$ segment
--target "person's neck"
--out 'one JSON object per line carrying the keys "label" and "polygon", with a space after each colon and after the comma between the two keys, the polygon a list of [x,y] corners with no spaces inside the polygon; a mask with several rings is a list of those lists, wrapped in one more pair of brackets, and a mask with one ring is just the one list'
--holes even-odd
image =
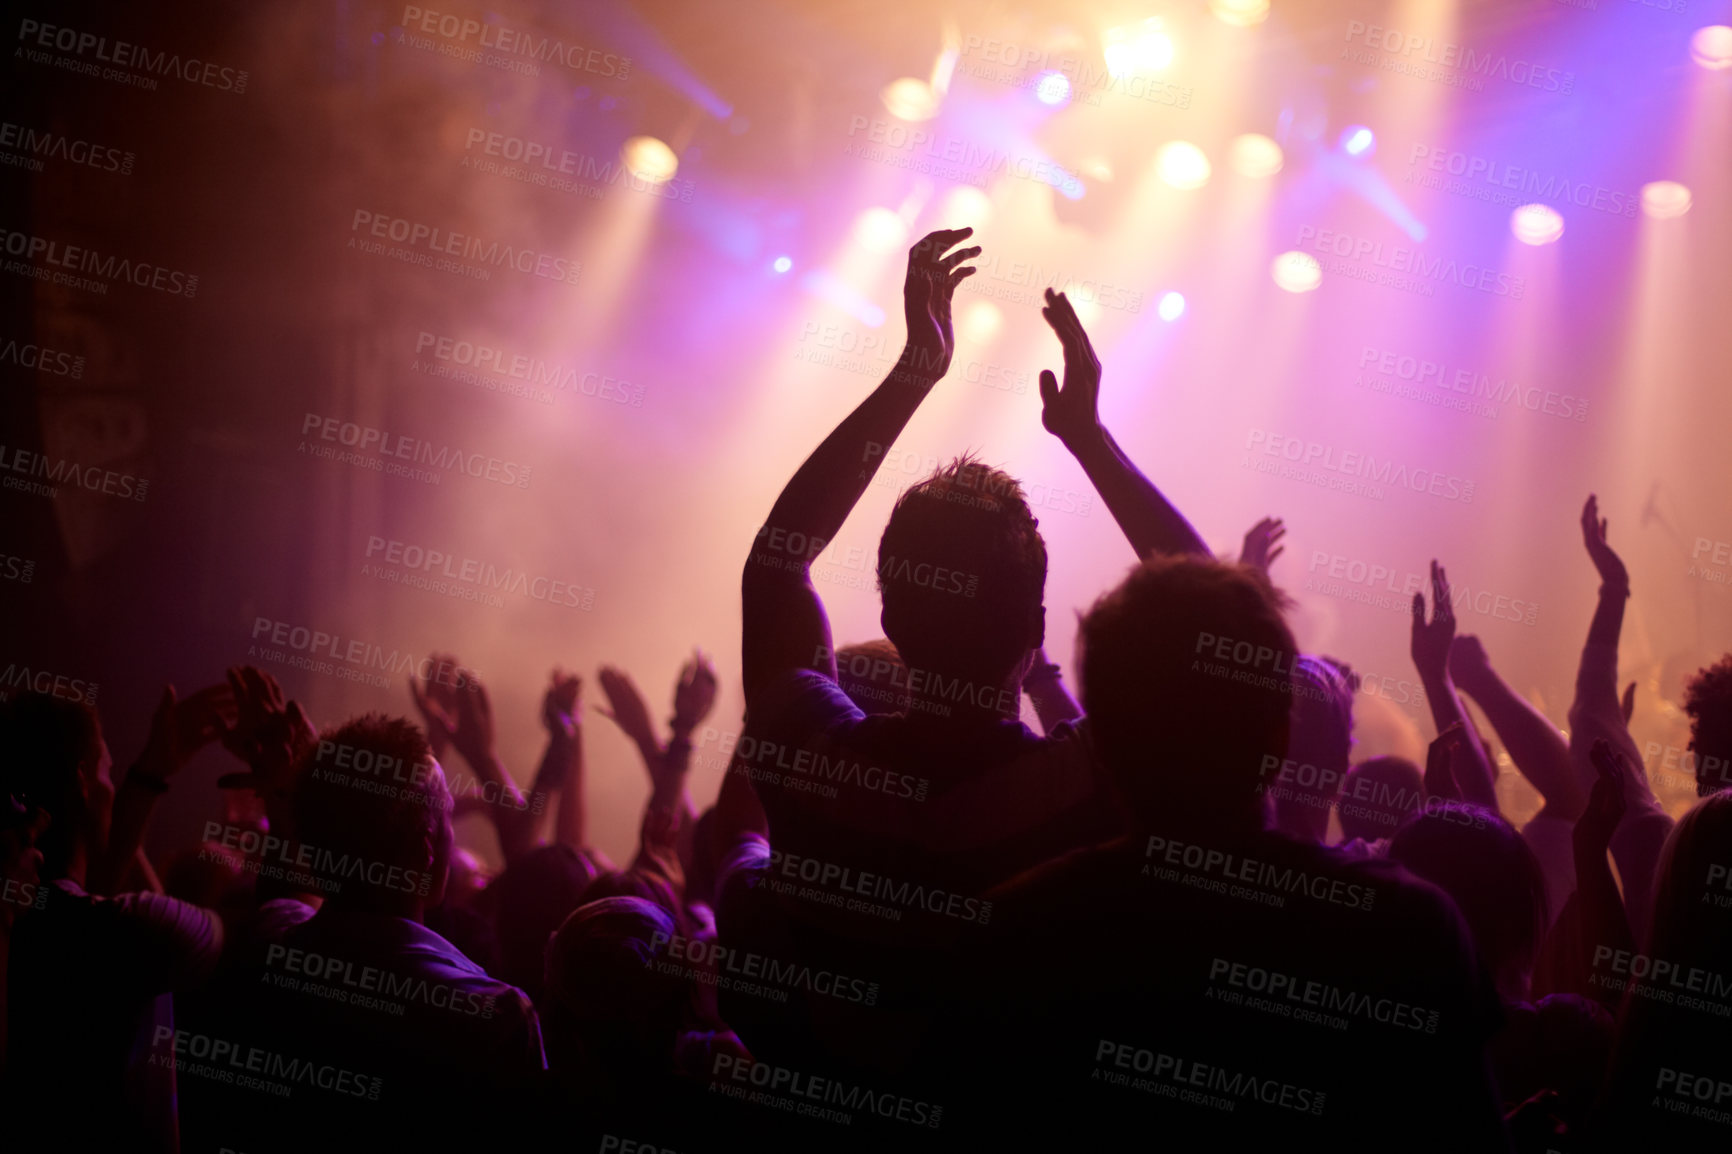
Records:
{"label": "person's neck", "polygon": [[1017,720],[1021,711],[1020,675],[1015,671],[999,677],[975,675],[963,672],[946,672],[909,666],[905,671],[903,688],[910,696],[910,716],[970,727]]}

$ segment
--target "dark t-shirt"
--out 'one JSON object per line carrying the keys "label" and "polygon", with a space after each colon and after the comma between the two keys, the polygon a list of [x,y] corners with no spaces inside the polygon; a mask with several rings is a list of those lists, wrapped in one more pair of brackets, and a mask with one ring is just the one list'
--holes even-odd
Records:
{"label": "dark t-shirt", "polygon": [[174,1026],[171,992],[193,989],[213,973],[223,948],[222,922],[211,910],[153,893],[124,894],[111,899],[90,895],[69,879],[45,885],[42,906],[23,915],[13,929],[8,981],[7,1125],[23,1150],[34,1137],[21,1127],[47,1127],[44,1137],[60,1146],[69,1140],[114,1149],[166,1149],[173,1144],[175,1080],[172,1069],[151,1061],[153,1038]]}
{"label": "dark t-shirt", "polygon": [[1278,1149],[1502,1150],[1503,1137],[1484,1057],[1485,1043],[1501,1023],[1498,999],[1455,908],[1442,893],[1385,861],[1350,861],[1325,848],[1262,832],[1229,840],[1201,835],[1129,839],[1065,856],[993,892],[994,918],[986,934],[958,953],[946,984],[947,1019],[929,1040],[921,1063],[952,1139],[1085,1149],[1166,1141],[1174,1148]]}

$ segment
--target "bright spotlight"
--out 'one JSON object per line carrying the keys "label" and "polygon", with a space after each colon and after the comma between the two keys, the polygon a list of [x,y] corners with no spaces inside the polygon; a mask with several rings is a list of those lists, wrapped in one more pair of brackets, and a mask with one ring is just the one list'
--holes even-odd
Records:
{"label": "bright spotlight", "polygon": [[1153,71],[1165,68],[1173,59],[1174,49],[1158,18],[1150,18],[1137,25],[1111,28],[1105,33],[1103,52],[1109,75],[1116,79],[1122,79],[1140,71]]}
{"label": "bright spotlight", "polygon": [[992,200],[984,191],[972,185],[958,185],[947,194],[940,219],[959,222],[955,227],[966,225],[975,229],[977,240],[981,231],[991,220],[994,209]]}
{"label": "bright spotlight", "polygon": [[1209,6],[1214,15],[1223,22],[1233,26],[1246,27],[1263,22],[1269,14],[1269,0],[1210,0]]}
{"label": "bright spotlight", "polygon": [[1512,234],[1523,243],[1536,246],[1554,243],[1564,234],[1564,221],[1562,216],[1548,205],[1535,203],[1519,207],[1512,212],[1510,219]]}
{"label": "bright spotlight", "polygon": [[881,99],[885,107],[891,114],[904,121],[917,122],[931,119],[937,114],[939,101],[933,89],[926,81],[910,77],[905,77],[892,82],[882,90]]}
{"label": "bright spotlight", "polygon": [[1056,106],[1066,103],[1070,97],[1071,87],[1069,80],[1061,72],[1049,71],[1042,75],[1036,86],[1036,96],[1044,104]]}
{"label": "bright spotlight", "polygon": [[627,140],[622,147],[621,156],[624,166],[634,177],[647,183],[661,184],[671,179],[678,170],[678,159],[670,147],[659,139],[649,136],[636,136]]}
{"label": "bright spotlight", "polygon": [[1174,321],[1184,313],[1186,306],[1185,297],[1180,293],[1175,291],[1164,294],[1160,299],[1158,306],[1158,314],[1163,321],[1170,322]]}
{"label": "bright spotlight", "polygon": [[1348,127],[1342,134],[1341,141],[1343,150],[1351,156],[1360,157],[1369,155],[1375,150],[1375,138],[1373,132],[1368,127],[1356,125]]}
{"label": "bright spotlight", "polygon": [[773,262],[772,267],[774,271],[779,274],[785,273],[791,270],[793,263],[790,257],[784,255],[776,258]]}
{"label": "bright spotlight", "polygon": [[1105,183],[1113,181],[1114,171],[1109,160],[1102,156],[1093,156],[1083,160],[1078,166],[1081,172],[1092,179]]}
{"label": "bright spotlight", "polygon": [[1701,28],[1693,36],[1691,42],[1691,54],[1696,63],[1705,69],[1718,70],[1732,68],[1732,26],[1722,25],[1714,25]]}
{"label": "bright spotlight", "polygon": [[1200,148],[1185,141],[1172,141],[1162,146],[1157,155],[1157,171],[1161,179],[1172,187],[1183,190],[1200,188],[1208,182],[1212,171],[1210,163]]}
{"label": "bright spotlight", "polygon": [[1672,181],[1656,181],[1645,184],[1642,189],[1642,206],[1645,214],[1652,219],[1669,219],[1684,215],[1690,209],[1692,201],[1690,190],[1683,184]]}
{"label": "bright spotlight", "polygon": [[1284,162],[1283,150],[1271,137],[1252,133],[1239,136],[1231,143],[1231,163],[1236,172],[1248,178],[1265,178],[1280,172]]}
{"label": "bright spotlight", "polygon": [[996,305],[986,300],[978,300],[970,305],[962,317],[962,336],[973,344],[986,344],[999,332],[1003,324],[1003,314]]}
{"label": "bright spotlight", "polygon": [[885,207],[875,207],[866,210],[856,220],[853,231],[854,240],[869,251],[877,253],[891,252],[906,245],[908,227],[897,213]]}
{"label": "bright spotlight", "polygon": [[1313,291],[1321,284],[1322,270],[1319,262],[1309,254],[1297,251],[1290,251],[1275,258],[1271,267],[1271,274],[1276,284],[1282,289],[1291,293],[1303,293]]}

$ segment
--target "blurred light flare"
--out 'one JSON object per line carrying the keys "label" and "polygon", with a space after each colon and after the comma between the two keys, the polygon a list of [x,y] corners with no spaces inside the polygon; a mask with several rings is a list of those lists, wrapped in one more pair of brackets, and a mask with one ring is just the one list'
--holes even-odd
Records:
{"label": "blurred light flare", "polygon": [[870,252],[881,254],[891,252],[907,245],[908,227],[902,217],[894,211],[883,207],[873,207],[862,212],[855,222],[852,235],[856,243]]}
{"label": "blurred light flare", "polygon": [[1070,81],[1062,73],[1055,71],[1047,71],[1041,78],[1036,86],[1036,96],[1041,102],[1050,106],[1064,105],[1069,100],[1071,93]]}
{"label": "blurred light flare", "polygon": [[937,115],[939,104],[938,97],[933,87],[926,81],[911,77],[904,77],[890,83],[882,90],[881,99],[886,109],[896,118],[910,122],[922,122],[931,119]]}
{"label": "blurred light flare", "polygon": [[1234,27],[1248,27],[1261,23],[1267,19],[1270,7],[1269,0],[1209,0],[1210,11],[1221,21]]}
{"label": "blurred light flare", "polygon": [[1711,25],[1699,29],[1691,38],[1691,53],[1693,61],[1703,68],[1716,71],[1732,68],[1732,26],[1722,25]]}
{"label": "blurred light flare", "polygon": [[1562,216],[1548,205],[1535,203],[1521,206],[1512,212],[1510,220],[1511,231],[1518,240],[1528,245],[1539,246],[1554,243],[1563,235],[1565,225]]}
{"label": "blurred light flare", "polygon": [[1692,196],[1688,187],[1678,182],[1664,180],[1647,183],[1641,189],[1642,210],[1650,218],[1660,220],[1676,218],[1688,212],[1692,203]]}
{"label": "blurred light flare", "polygon": [[1195,145],[1185,141],[1172,141],[1162,146],[1157,154],[1157,171],[1162,181],[1177,189],[1190,190],[1202,187],[1208,183],[1212,171],[1210,163],[1202,150]]}
{"label": "blurred light flare", "polygon": [[1174,291],[1165,294],[1161,297],[1158,306],[1158,314],[1163,321],[1171,322],[1182,316],[1186,308],[1186,300],[1181,293]]}
{"label": "blurred light flare", "polygon": [[1322,279],[1321,264],[1312,255],[1299,251],[1289,251],[1276,257],[1271,266],[1271,274],[1276,284],[1285,291],[1298,294],[1312,291],[1320,286]]}
{"label": "blurred light flare", "polygon": [[962,336],[973,344],[984,345],[992,340],[1002,328],[1004,320],[1001,310],[989,300],[979,300],[969,305],[962,318]]}
{"label": "blurred light flare", "polygon": [[651,184],[662,184],[673,178],[678,169],[678,158],[667,144],[653,136],[635,136],[625,142],[621,150],[621,159],[625,167],[634,177]]}
{"label": "blurred light flare", "polygon": [[1369,156],[1375,149],[1375,137],[1371,129],[1364,126],[1351,126],[1342,133],[1342,148],[1348,154],[1355,157]]}
{"label": "blurred light flare", "polygon": [[793,263],[790,257],[784,255],[776,258],[772,265],[773,271],[779,274],[785,273],[791,270]]}
{"label": "blurred light flare", "polygon": [[1174,47],[1159,18],[1149,18],[1139,25],[1114,27],[1104,33],[1103,53],[1109,75],[1115,79],[1122,79],[1141,71],[1156,71],[1167,67],[1173,59]]}
{"label": "blurred light flare", "polygon": [[1280,172],[1284,163],[1284,154],[1279,144],[1270,137],[1254,133],[1247,133],[1235,138],[1231,146],[1231,163],[1236,172],[1245,177],[1255,179],[1267,178]]}

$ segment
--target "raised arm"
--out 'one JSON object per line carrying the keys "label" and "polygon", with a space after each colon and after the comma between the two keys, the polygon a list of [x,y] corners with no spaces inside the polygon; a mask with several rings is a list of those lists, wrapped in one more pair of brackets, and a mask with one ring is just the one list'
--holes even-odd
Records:
{"label": "raised arm", "polygon": [[1213,556],[1190,524],[1128,458],[1099,420],[1098,399],[1102,368],[1089,339],[1067,297],[1048,288],[1042,314],[1057,335],[1064,351],[1064,380],[1062,388],[1050,369],[1040,372],[1043,425],[1073,454],[1140,559],[1159,553]]}
{"label": "raised arm", "polygon": [[466,783],[448,770],[447,774],[460,813],[465,809],[465,797],[479,795],[499,839],[502,855],[509,864],[533,847],[537,815],[532,813],[495,749],[496,728],[489,695],[472,670],[458,668],[456,675],[455,713],[449,712],[430,696],[429,687],[409,678],[411,694],[426,721],[429,731],[441,730],[444,738],[460,753],[475,777]]}
{"label": "raised arm", "polygon": [[[1630,579],[1622,561],[1608,543],[1608,521],[1598,516],[1597,497],[1589,495],[1580,517],[1584,543],[1601,581],[1598,600],[1578,670],[1575,698],[1570,711],[1570,751],[1578,782],[1587,790],[1599,774],[1591,755],[1595,741],[1603,739],[1632,766],[1642,765],[1641,757],[1627,729],[1617,683],[1618,648],[1625,603],[1630,594]],[[1622,774],[1627,809],[1609,843],[1618,868],[1631,927],[1639,939],[1646,934],[1651,901],[1651,888],[1660,853],[1672,826],[1641,771]]]}
{"label": "raised arm", "polygon": [[1575,772],[1565,737],[1542,713],[1513,690],[1494,669],[1479,638],[1463,634],[1455,638],[1449,656],[1449,671],[1456,685],[1474,699],[1487,716],[1519,772],[1540,793],[1545,803],[1539,815],[1574,822],[1582,813],[1587,800]]}
{"label": "raised arm", "polygon": [[1416,592],[1413,597],[1410,654],[1416,666],[1439,735],[1458,725],[1462,729],[1451,764],[1455,785],[1462,800],[1497,811],[1494,773],[1457,693],[1448,665],[1456,626],[1449,584],[1444,569],[1434,560],[1430,563],[1433,594],[1432,621],[1426,622],[1424,594]]}
{"label": "raised arm", "polygon": [[884,455],[934,385],[947,371],[954,348],[950,303],[957,284],[976,270],[961,263],[981,253],[979,247],[949,251],[973,233],[968,228],[930,233],[911,248],[903,296],[908,343],[891,373],[811,454],[787,484],[755,538],[742,579],[743,674],[748,706],[777,675],[793,669],[813,669],[835,677],[828,620],[809,575],[810,563],[834,537],[871,482]]}
{"label": "raised arm", "polygon": [[[136,860],[156,802],[169,789],[169,780],[201,749],[226,735],[234,725],[237,710],[233,689],[226,684],[204,688],[183,700],[177,698],[173,685],[166,687],[160,699],[143,752],[120,783],[113,806],[108,842],[87,871],[89,892],[109,896],[120,890]],[[160,893],[160,886],[147,864],[143,875],[147,888]]]}
{"label": "raised arm", "polygon": [[580,697],[582,679],[557,667],[551,672],[549,687],[542,702],[542,723],[548,734],[548,741],[533,781],[530,803],[532,829],[538,829],[548,796],[559,795],[554,844],[568,844],[575,849],[583,848],[585,811],[584,807],[583,758]]}
{"label": "raised arm", "polygon": [[1083,710],[1065,686],[1060,665],[1049,661],[1043,646],[1036,653],[1033,665],[1023,682],[1023,689],[1034,707],[1044,733],[1050,734],[1056,725],[1067,721],[1074,721],[1083,716]]}
{"label": "raised arm", "polygon": [[1283,519],[1266,516],[1245,533],[1239,558],[1240,563],[1252,565],[1268,576],[1273,562],[1285,551],[1281,542],[1286,532]]}

